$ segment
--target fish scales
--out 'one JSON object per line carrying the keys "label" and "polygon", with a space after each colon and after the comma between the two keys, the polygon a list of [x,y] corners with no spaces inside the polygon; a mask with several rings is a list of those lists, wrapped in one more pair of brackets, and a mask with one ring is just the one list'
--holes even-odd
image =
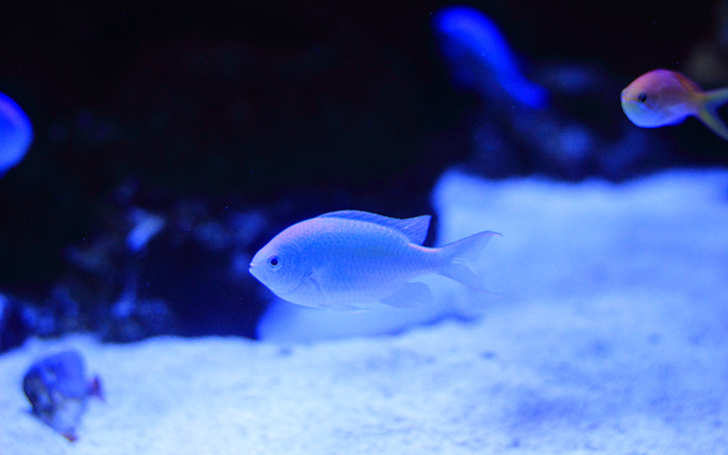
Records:
{"label": "fish scales", "polygon": [[317,223],[318,232],[314,240],[308,243],[308,249],[303,252],[312,258],[313,267],[327,279],[326,283],[332,291],[339,291],[363,289],[371,286],[372,282],[385,278],[399,281],[407,281],[427,272],[433,272],[437,269],[438,257],[435,250],[428,250],[410,243],[405,236],[391,229],[369,223],[353,220],[319,219]]}

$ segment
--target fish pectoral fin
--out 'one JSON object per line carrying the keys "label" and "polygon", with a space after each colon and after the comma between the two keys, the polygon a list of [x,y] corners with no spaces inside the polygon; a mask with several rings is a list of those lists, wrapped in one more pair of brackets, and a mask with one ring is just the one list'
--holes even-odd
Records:
{"label": "fish pectoral fin", "polygon": [[318,278],[313,270],[309,270],[303,275],[303,280],[308,280],[317,290],[319,292],[323,295],[323,292],[318,282]]}
{"label": "fish pectoral fin", "polygon": [[318,293],[318,299],[314,302],[316,304],[309,306],[315,308],[322,308],[344,312],[355,313],[366,311],[366,308],[362,308],[355,305],[340,303],[331,300],[326,294],[320,286],[314,273],[312,272],[306,275],[305,279],[309,281],[316,289]]}
{"label": "fish pectoral fin", "polygon": [[316,289],[317,296],[313,297],[312,295],[312,300],[307,306],[318,308],[337,309],[337,310],[348,311],[355,308],[353,307],[337,305],[336,303],[332,302],[328,295],[324,291],[320,284],[320,277],[316,270],[309,270],[304,276],[304,280],[310,283],[311,287]]}
{"label": "fish pectoral fin", "polygon": [[310,271],[304,276],[304,280],[307,280],[317,291],[321,299],[325,301],[328,300],[319,283],[318,277],[311,271]]}
{"label": "fish pectoral fin", "polygon": [[421,282],[409,282],[404,284],[401,288],[392,294],[380,300],[383,304],[398,308],[414,308],[432,304],[434,302],[434,298],[428,285]]}

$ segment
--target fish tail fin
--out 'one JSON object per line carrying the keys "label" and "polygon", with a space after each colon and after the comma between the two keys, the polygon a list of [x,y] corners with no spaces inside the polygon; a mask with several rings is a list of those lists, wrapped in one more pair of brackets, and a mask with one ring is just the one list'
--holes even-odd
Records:
{"label": "fish tail fin", "polygon": [[444,263],[437,273],[476,289],[483,291],[487,291],[478,277],[463,261],[476,257],[486,245],[492,236],[501,234],[489,231],[485,231],[470,236],[444,246],[440,249],[444,258]]}
{"label": "fish tail fin", "polygon": [[728,87],[721,89],[708,91],[703,94],[703,102],[697,116],[710,130],[723,139],[728,141],[728,128],[718,115],[717,111],[720,106],[728,103]]}

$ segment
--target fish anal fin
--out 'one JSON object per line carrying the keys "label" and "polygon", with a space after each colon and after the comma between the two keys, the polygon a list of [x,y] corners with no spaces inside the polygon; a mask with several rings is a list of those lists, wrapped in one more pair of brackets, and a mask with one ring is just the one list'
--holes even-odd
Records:
{"label": "fish anal fin", "polygon": [[467,266],[463,264],[455,262],[451,262],[439,270],[439,274],[452,279],[475,289],[482,291],[486,291],[486,290],[481,281],[473,271]]}
{"label": "fish anal fin", "polygon": [[383,304],[398,308],[415,308],[431,304],[435,301],[429,286],[421,282],[407,282],[402,287],[392,294],[380,300]]}

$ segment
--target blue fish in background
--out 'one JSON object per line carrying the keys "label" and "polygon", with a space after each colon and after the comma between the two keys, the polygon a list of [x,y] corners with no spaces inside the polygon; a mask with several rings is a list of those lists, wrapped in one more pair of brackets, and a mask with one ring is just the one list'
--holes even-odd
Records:
{"label": "blue fish in background", "polygon": [[435,30],[440,38],[443,53],[450,62],[456,83],[476,90],[486,97],[503,97],[503,91],[511,99],[531,108],[544,108],[548,101],[548,93],[546,89],[526,79],[521,73],[516,62],[516,56],[494,22],[481,12],[471,7],[457,6],[443,9],[437,13],[434,19]]}
{"label": "blue fish in background", "polygon": [[7,96],[0,92],[0,177],[4,176],[7,171],[18,164],[24,157],[33,139],[33,134],[31,122],[20,106]]}

